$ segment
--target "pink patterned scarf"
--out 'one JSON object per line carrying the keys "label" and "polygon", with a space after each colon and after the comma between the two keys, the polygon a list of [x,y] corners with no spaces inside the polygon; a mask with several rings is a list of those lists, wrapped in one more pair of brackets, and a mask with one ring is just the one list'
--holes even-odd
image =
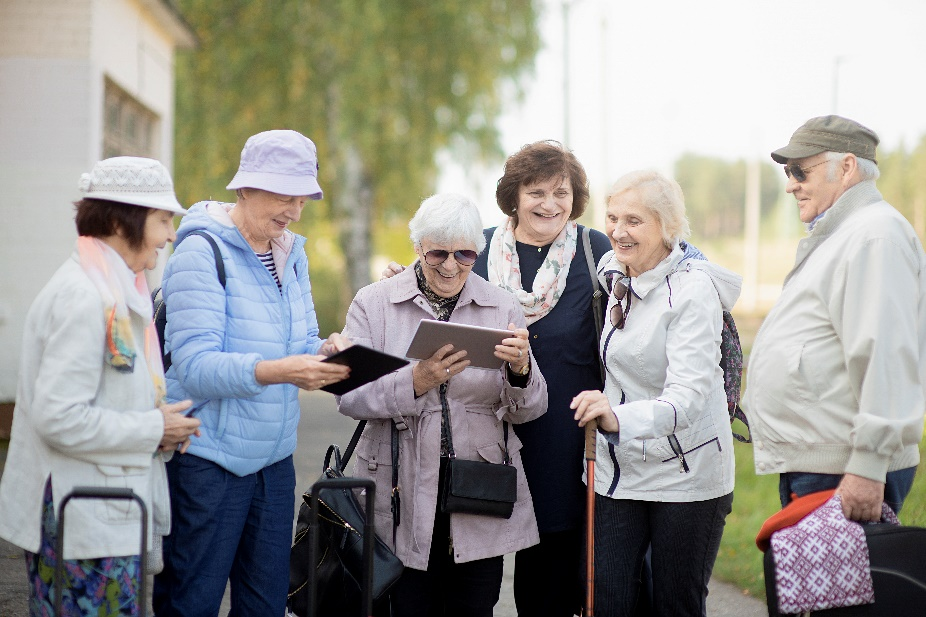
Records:
{"label": "pink patterned scarf", "polygon": [[553,309],[564,291],[571,263],[576,254],[577,238],[577,223],[571,220],[567,222],[563,229],[553,242],[543,263],[537,273],[532,286],[533,292],[528,292],[523,289],[521,281],[521,273],[514,232],[514,219],[509,217],[505,225],[498,226],[492,236],[488,254],[488,281],[514,294],[520,303],[528,325],[538,321]]}
{"label": "pink patterned scarf", "polygon": [[166,394],[164,375],[157,334],[152,318],[153,310],[146,280],[142,273],[132,273],[121,256],[109,245],[95,237],[81,236],[76,240],[80,264],[102,297],[106,327],[105,362],[119,371],[134,372],[136,356],[136,346],[131,327],[129,308],[148,320],[148,325],[145,330],[144,351],[147,368],[153,382],[156,395],[155,406],[162,404]]}

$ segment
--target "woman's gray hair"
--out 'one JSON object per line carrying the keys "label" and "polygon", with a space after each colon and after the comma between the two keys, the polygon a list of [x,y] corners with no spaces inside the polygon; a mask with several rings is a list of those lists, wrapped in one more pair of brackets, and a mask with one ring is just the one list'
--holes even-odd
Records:
{"label": "woman's gray hair", "polygon": [[684,239],[690,235],[690,227],[686,215],[683,191],[676,181],[653,170],[638,170],[626,174],[618,179],[611,187],[606,196],[606,205],[616,196],[629,191],[636,191],[644,206],[659,219],[664,242],[670,247],[678,240]]}
{"label": "woman's gray hair", "polygon": [[[857,163],[860,175],[861,181],[873,181],[878,179],[880,175],[879,169],[875,161],[856,156]],[[837,171],[839,163],[843,160],[847,153],[837,152],[827,152],[827,181],[835,181],[837,177]]]}
{"label": "woman's gray hair", "polygon": [[486,243],[481,219],[477,206],[473,200],[463,195],[451,193],[439,193],[425,199],[409,223],[410,235],[411,240],[416,247],[420,247],[422,241],[427,239],[435,243],[456,248],[462,248],[453,245],[457,242],[462,241],[475,246],[477,253],[481,253]]}

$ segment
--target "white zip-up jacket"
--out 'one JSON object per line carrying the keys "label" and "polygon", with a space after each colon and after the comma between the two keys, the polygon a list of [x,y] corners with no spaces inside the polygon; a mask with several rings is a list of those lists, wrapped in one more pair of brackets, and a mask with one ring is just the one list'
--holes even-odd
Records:
{"label": "white zip-up jacket", "polygon": [[815,225],[812,234],[799,244],[795,266],[785,281],[782,294],[760,328],[751,353],[744,402],[754,443],[756,473],[765,474],[797,471],[834,474],[850,473],[883,482],[887,472],[915,466],[919,459],[917,445],[922,436],[926,392],[926,255],[914,230],[901,214],[883,200],[873,181],[865,181],[848,189]]}
{"label": "white zip-up jacket", "polygon": [[[595,486],[596,493],[614,498],[654,501],[691,502],[716,498],[732,492],[734,484],[733,442],[721,369],[719,365],[723,310],[729,310],[739,296],[742,277],[702,259],[686,259],[677,242],[669,256],[652,269],[630,280],[632,298],[623,329],[615,329],[606,318],[599,347],[607,367],[605,391],[620,424],[619,435],[598,435]],[[610,252],[603,257],[598,270],[602,277],[610,271],[623,276],[624,268]],[[669,441],[674,433],[688,466],[687,473]],[[609,301],[609,313],[616,301],[612,295]]]}

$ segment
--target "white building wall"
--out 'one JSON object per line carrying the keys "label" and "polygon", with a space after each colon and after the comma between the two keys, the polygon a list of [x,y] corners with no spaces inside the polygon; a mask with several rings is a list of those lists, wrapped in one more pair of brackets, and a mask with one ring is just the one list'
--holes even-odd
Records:
{"label": "white building wall", "polygon": [[0,359],[0,402],[14,400],[25,314],[35,296],[71,252],[76,235],[72,203],[78,199],[77,179],[101,157],[102,147],[104,85],[107,77],[160,117],[157,156],[171,169],[172,161],[174,39],[150,10],[151,0],[1,0],[0,5],[0,211]]}

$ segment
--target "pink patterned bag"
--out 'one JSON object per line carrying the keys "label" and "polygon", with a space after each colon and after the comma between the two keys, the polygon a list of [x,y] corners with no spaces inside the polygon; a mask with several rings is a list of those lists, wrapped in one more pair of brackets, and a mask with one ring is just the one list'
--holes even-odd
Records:
{"label": "pink patterned bag", "polygon": [[[835,495],[819,508],[793,526],[774,532],[771,537],[771,546],[776,566],[776,585],[779,613],[791,614],[874,603],[874,597],[868,548],[865,534],[860,524],[846,519],[842,511],[840,495]],[[882,504],[882,522],[897,525],[899,521],[888,505]]]}

